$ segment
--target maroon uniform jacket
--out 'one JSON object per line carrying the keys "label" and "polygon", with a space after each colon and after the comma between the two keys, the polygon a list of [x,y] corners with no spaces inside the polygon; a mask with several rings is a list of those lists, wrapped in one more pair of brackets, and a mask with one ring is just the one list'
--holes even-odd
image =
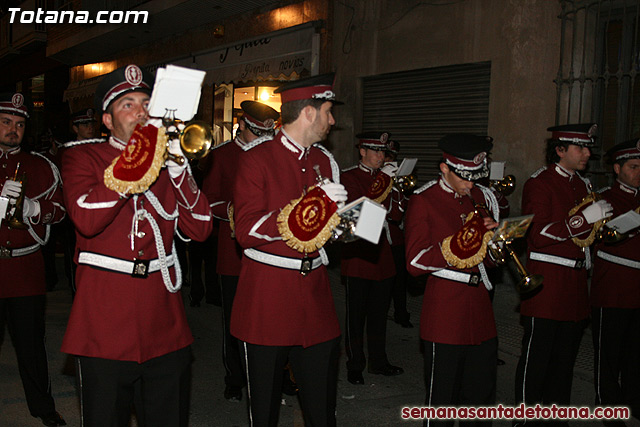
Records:
{"label": "maroon uniform jacket", "polygon": [[[463,345],[476,345],[497,336],[492,306],[487,288],[482,282],[475,286],[435,276],[433,273],[448,271],[479,274],[480,270],[478,266],[468,269],[460,270],[448,265],[442,254],[440,247],[442,241],[457,232],[462,226],[467,216],[474,211],[473,202],[467,197],[459,197],[442,178],[429,183],[419,189],[411,196],[405,220],[405,228],[407,268],[410,274],[416,276],[428,273],[423,301],[420,324],[422,340],[446,344]],[[471,192],[474,200],[489,206],[494,217],[498,220],[497,202],[490,190],[476,185]]]}
{"label": "maroon uniform jacket", "polygon": [[[640,307],[640,237],[637,230],[632,230],[629,238],[617,244],[609,245],[602,243],[597,245],[595,249],[595,257],[591,288],[591,305],[595,307],[635,309]],[[640,205],[640,193],[637,189],[616,181],[613,187],[604,190],[600,193],[613,207],[613,218],[631,210],[637,209]]]}
{"label": "maroon uniform jacket", "polygon": [[[173,181],[166,170],[162,170],[158,178],[145,193],[129,197],[122,197],[104,185],[104,171],[121,152],[117,145],[107,142],[83,144],[67,149],[63,158],[63,175],[66,205],[76,229],[76,262],[82,253],[91,253],[127,261],[136,259],[157,260],[164,253],[177,259],[173,244],[174,234],[177,227],[189,237],[201,241],[206,239],[212,229],[212,218],[206,197],[200,193],[188,170]],[[170,267],[165,278],[162,271],[150,272],[147,278],[135,278],[128,274],[99,268],[79,262],[76,279],[77,289],[61,351],[71,354],[117,360],[142,362],[188,346],[193,340],[186,318],[180,292],[168,292],[166,281],[177,284],[177,266]]]}
{"label": "maroon uniform jacket", "polygon": [[241,154],[247,149],[265,140],[259,137],[256,143],[247,144],[237,138],[232,141],[228,141],[216,147],[211,154],[213,158],[212,165],[203,183],[203,191],[209,201],[213,216],[220,221],[218,240],[218,250],[217,273],[222,275],[239,276],[241,267],[242,251],[231,231],[228,213],[230,207],[233,203],[233,191],[235,178],[237,173]]}
{"label": "maroon uniform jacket", "polygon": [[[281,131],[273,139],[262,143],[242,154],[235,186],[234,196],[236,235],[238,242],[245,250],[231,317],[231,333],[239,339],[253,344],[281,346],[300,345],[306,347],[333,339],[341,335],[326,267],[321,265],[304,276],[297,270],[288,269],[252,259],[257,257],[275,255],[290,259],[302,259],[303,255],[287,246],[280,236],[277,225],[277,217],[281,209],[295,199],[301,197],[303,190],[316,184],[317,175],[312,166],[319,165],[322,176],[339,183],[339,168],[327,150],[317,144],[307,149],[301,147]],[[311,258],[322,256],[317,252],[307,254]]]}
{"label": "maroon uniform jacket", "polygon": [[[394,262],[387,230],[388,226],[383,230],[378,245],[361,239],[344,245],[342,251],[341,274],[346,276],[378,281],[393,277],[396,273]],[[373,183],[378,172],[360,163],[358,165],[342,172],[341,180],[348,193],[348,203],[367,194]],[[402,214],[397,203],[391,203],[391,196],[393,190],[382,204],[389,211],[388,216],[393,215],[396,220],[401,220]]]}
{"label": "maroon uniform jacket", "polygon": [[19,148],[6,152],[0,151],[0,165],[3,177],[1,183],[8,179],[13,180],[17,164],[20,163],[17,180],[25,173],[26,179],[22,184],[26,197],[40,201],[40,214],[27,222],[29,229],[8,229],[7,221],[4,217],[0,226],[0,269],[3,273],[0,282],[0,298],[22,297],[45,294],[45,280],[44,263],[40,248],[48,240],[50,225],[61,221],[66,214],[62,202],[62,194],[58,169],[41,155],[25,153]]}
{"label": "maroon uniform jacket", "polygon": [[571,237],[586,238],[592,227],[583,220],[570,220],[568,213],[575,206],[589,193],[591,187],[588,181],[577,173],[571,174],[559,165],[555,164],[536,171],[524,185],[522,201],[522,215],[535,214],[527,235],[528,251],[528,258],[527,268],[530,274],[542,274],[544,279],[541,291],[530,298],[522,300],[520,311],[522,315],[561,321],[579,321],[588,317],[590,311],[588,301],[587,270],[584,266],[576,268],[535,260],[530,258],[552,256],[561,258],[569,262],[577,260],[588,262],[588,253],[572,242]]}

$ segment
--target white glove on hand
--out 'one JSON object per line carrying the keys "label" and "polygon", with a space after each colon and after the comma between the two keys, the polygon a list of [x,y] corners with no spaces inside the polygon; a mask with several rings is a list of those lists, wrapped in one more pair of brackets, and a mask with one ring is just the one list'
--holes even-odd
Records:
{"label": "white glove on hand", "polygon": [[179,139],[174,139],[169,141],[168,152],[171,154],[182,157],[184,160],[183,164],[181,165],[177,163],[170,158],[166,162],[167,168],[170,176],[174,179],[181,175],[186,168],[187,168],[188,162],[181,149]]}
{"label": "white glove on hand", "polygon": [[398,166],[392,163],[386,163],[381,169],[381,171],[391,177],[395,177],[396,173],[398,170]]}
{"label": "white glove on hand", "polygon": [[613,208],[610,203],[605,200],[599,200],[586,208],[581,212],[589,224],[592,224],[604,218],[611,216]]}
{"label": "white glove on hand", "polygon": [[25,197],[23,205],[23,216],[26,218],[30,218],[39,215],[40,211],[40,206],[39,201],[35,200]]}
{"label": "white glove on hand", "polygon": [[330,199],[337,203],[341,207],[347,199],[347,191],[345,187],[341,184],[331,182],[321,185],[320,187],[327,195]]}
{"label": "white glove on hand", "polygon": [[145,122],[144,126],[150,125],[153,126],[157,128],[159,128],[163,126],[162,120],[158,118],[150,118]]}
{"label": "white glove on hand", "polygon": [[22,187],[22,183],[17,181],[10,180],[6,180],[2,188],[0,195],[6,197],[10,198],[10,203],[15,204],[16,199],[18,198],[21,192]]}

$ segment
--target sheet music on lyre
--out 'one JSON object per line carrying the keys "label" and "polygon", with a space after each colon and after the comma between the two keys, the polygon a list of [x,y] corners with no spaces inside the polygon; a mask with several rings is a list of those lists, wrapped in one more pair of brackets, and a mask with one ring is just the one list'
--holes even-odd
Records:
{"label": "sheet music on lyre", "polygon": [[173,115],[173,118],[181,120],[186,122],[192,119],[197,111],[201,95],[201,89],[206,72],[199,70],[172,65],[167,65],[166,68],[160,68],[157,70],[155,83],[149,105],[149,115],[152,117],[164,117],[168,115]]}

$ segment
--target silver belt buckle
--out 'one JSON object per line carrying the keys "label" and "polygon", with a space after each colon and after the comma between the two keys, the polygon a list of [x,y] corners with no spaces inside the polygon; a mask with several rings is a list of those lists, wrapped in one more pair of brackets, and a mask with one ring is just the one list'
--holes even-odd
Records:
{"label": "silver belt buckle", "polygon": [[477,287],[478,287],[481,278],[479,273],[471,272],[473,273],[469,273],[470,275],[468,286]]}
{"label": "silver belt buckle", "polygon": [[141,279],[147,278],[149,274],[149,270],[150,260],[144,260],[134,259],[134,265],[132,273],[132,277],[137,278],[143,278]]}
{"label": "silver belt buckle", "polygon": [[6,248],[4,247],[0,247],[0,259],[7,259],[12,257],[11,254],[11,249]]}
{"label": "silver belt buckle", "polygon": [[585,262],[587,262],[583,259],[576,259],[574,269],[578,270],[583,268],[585,266]]}
{"label": "silver belt buckle", "polygon": [[302,276],[306,276],[312,269],[312,259],[311,259],[305,254],[304,258],[301,261],[301,266],[300,271],[299,271]]}

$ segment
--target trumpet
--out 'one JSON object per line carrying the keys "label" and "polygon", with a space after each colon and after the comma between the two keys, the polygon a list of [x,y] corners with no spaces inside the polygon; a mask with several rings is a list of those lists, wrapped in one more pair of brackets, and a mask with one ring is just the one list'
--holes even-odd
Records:
{"label": "trumpet", "polygon": [[[25,194],[26,176],[24,172],[20,178],[19,182],[21,182],[22,186],[20,194],[16,200],[16,202],[13,211],[7,218],[8,223],[7,224],[9,228],[16,229],[27,229],[28,227],[23,220],[23,210]],[[14,174],[13,181],[17,181],[20,165],[18,162]]]}
{"label": "trumpet", "polygon": [[186,125],[180,120],[175,119],[170,113],[162,119],[169,140],[179,138],[181,148],[185,156],[173,155],[167,151],[166,157],[183,166],[186,157],[189,160],[200,159],[206,156],[209,152],[213,144],[213,133],[211,128],[206,122],[200,121],[192,121]]}
{"label": "trumpet", "polygon": [[394,177],[394,181],[393,185],[401,192],[406,195],[411,194],[417,185],[417,178],[412,174],[408,174],[410,175],[398,176]]}
{"label": "trumpet", "polygon": [[506,175],[503,179],[499,180],[491,180],[489,186],[502,194],[506,196],[512,194],[516,187],[516,179],[514,175]]}
{"label": "trumpet", "polygon": [[[360,239],[355,233],[360,213],[360,209],[353,209],[345,212],[340,216],[340,223],[332,230],[332,234],[329,240],[332,242],[340,242],[347,243]],[[322,176],[319,165],[314,165],[313,168],[317,175],[316,181],[318,186],[332,182],[327,178]]]}
{"label": "trumpet", "polygon": [[[520,295],[526,295],[532,292],[542,285],[543,281],[543,276],[538,274],[530,274],[522,263],[510,244],[512,240],[502,235],[498,235],[498,237],[493,239],[495,244],[489,244],[488,249],[496,263],[500,265],[505,264],[510,257],[515,262],[520,279],[516,285],[516,289]],[[477,204],[469,192],[466,195],[470,198],[475,208],[474,212],[479,215],[485,217],[491,217],[488,212],[485,204]]]}

